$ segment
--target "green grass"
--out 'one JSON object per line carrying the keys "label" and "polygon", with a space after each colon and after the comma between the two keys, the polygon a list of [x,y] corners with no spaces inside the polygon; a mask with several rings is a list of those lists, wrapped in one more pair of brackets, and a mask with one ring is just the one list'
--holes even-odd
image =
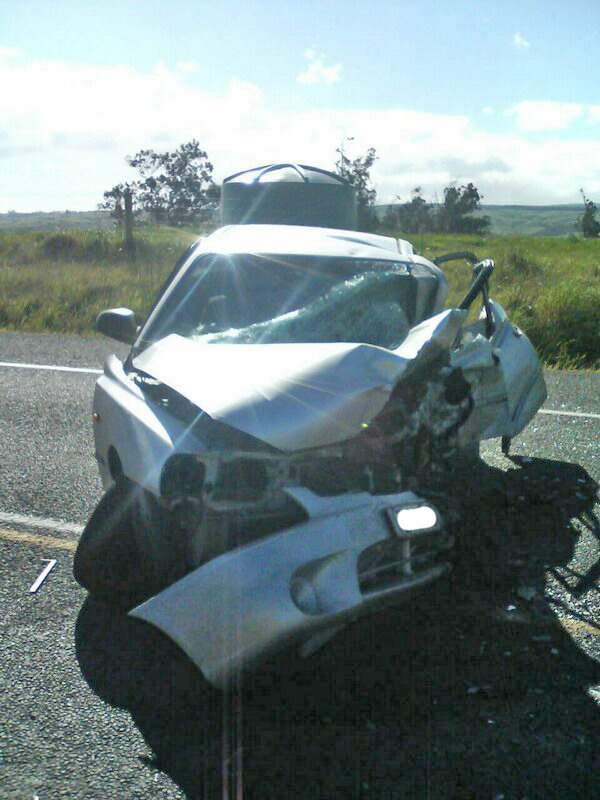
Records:
{"label": "green grass", "polygon": [[[511,319],[529,335],[547,366],[561,368],[600,368],[600,240],[586,240],[572,236],[567,238],[501,237],[477,237],[428,234],[412,236],[412,242],[429,259],[450,251],[472,250],[481,258],[492,258],[497,268],[491,280],[491,296],[503,306]],[[471,273],[465,262],[443,264],[450,286],[449,303],[456,304],[466,292]]]}
{"label": "green grass", "polygon": [[[157,290],[181,253],[198,233],[160,227],[138,229],[136,256],[128,260],[122,248],[121,234],[113,230],[41,232],[0,232],[0,329],[93,335],[95,317],[103,309],[119,305],[130,307],[141,317],[146,313]],[[481,258],[494,258],[497,270],[492,278],[491,295],[505,307],[511,319],[531,337],[547,366],[569,368],[600,368],[600,240],[496,236],[484,238],[435,234],[406,236],[428,259],[449,251],[472,250]],[[471,269],[464,263],[444,264],[450,287],[450,302],[456,304],[467,290]]]}
{"label": "green grass", "polygon": [[95,317],[103,309],[120,305],[128,306],[142,316],[149,307],[157,289],[169,273],[180,254],[196,238],[198,234],[169,228],[145,228],[136,234],[136,252],[132,259],[127,258],[122,246],[122,236],[114,230],[91,231],[0,233],[0,328],[7,330],[67,333],[93,335]]}

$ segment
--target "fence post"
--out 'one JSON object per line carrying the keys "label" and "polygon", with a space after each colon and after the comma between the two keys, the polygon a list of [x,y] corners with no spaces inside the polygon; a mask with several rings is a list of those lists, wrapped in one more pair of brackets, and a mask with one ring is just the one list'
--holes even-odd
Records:
{"label": "fence post", "polygon": [[124,213],[125,217],[124,221],[125,227],[125,249],[128,255],[132,255],[135,250],[135,245],[133,237],[133,214],[132,191],[129,187],[124,190]]}

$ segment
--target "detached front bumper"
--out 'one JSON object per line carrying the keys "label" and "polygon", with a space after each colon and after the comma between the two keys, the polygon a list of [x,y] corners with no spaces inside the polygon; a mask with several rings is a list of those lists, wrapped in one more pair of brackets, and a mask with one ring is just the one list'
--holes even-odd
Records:
{"label": "detached front bumper", "polygon": [[132,610],[130,614],[156,626],[180,646],[211,683],[222,688],[238,670],[253,667],[270,654],[294,642],[303,642],[325,629],[334,628],[387,603],[392,603],[447,572],[449,564],[438,559],[452,544],[438,512],[425,514],[428,529],[400,530],[397,522],[399,510],[431,506],[411,492],[380,496],[361,493],[323,498],[301,487],[286,490],[305,509],[309,517],[306,522],[224,554],[204,564],[162,592]]}

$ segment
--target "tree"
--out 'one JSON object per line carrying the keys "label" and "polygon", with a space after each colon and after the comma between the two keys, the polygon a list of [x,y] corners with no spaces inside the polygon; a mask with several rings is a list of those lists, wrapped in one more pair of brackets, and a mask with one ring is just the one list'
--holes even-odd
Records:
{"label": "tree", "polygon": [[397,230],[400,228],[398,206],[392,205],[387,206],[385,213],[381,222],[382,229],[387,232],[392,232]]}
{"label": "tree", "polygon": [[374,231],[378,224],[378,219],[374,209],[376,197],[376,190],[371,186],[370,170],[377,158],[375,148],[369,148],[366,154],[353,160],[349,159],[345,154],[342,147],[335,149],[339,156],[335,164],[335,172],[345,179],[356,189],[358,210],[358,229],[364,231]]}
{"label": "tree", "polygon": [[103,193],[104,202],[97,205],[100,210],[108,210],[110,214],[120,226],[124,222],[125,192],[129,189],[132,193],[134,214],[139,213],[137,206],[136,187],[136,183],[120,183]]}
{"label": "tree", "polygon": [[173,151],[158,152],[149,149],[141,150],[133,156],[126,156],[126,163],[139,171],[141,179],[128,185],[119,184],[103,194],[105,199],[99,207],[109,210],[118,221],[122,220],[124,190],[131,188],[136,207],[148,213],[154,221],[175,225],[195,224],[207,218],[219,196],[219,190],[212,178],[213,166],[208,159],[207,153],[201,149],[197,140],[191,140]]}
{"label": "tree", "polygon": [[584,238],[597,238],[600,234],[600,222],[595,218],[598,211],[596,204],[587,198],[584,193],[583,189],[580,189],[584,205],[584,211],[579,220]]}
{"label": "tree", "polygon": [[438,232],[482,234],[488,230],[490,223],[489,217],[472,217],[472,213],[480,208],[479,202],[481,197],[473,182],[459,187],[449,186],[444,189],[444,204],[436,205],[426,201],[422,194],[421,187],[416,187],[411,193],[411,199],[407,202],[389,207],[384,219],[385,229],[413,233]]}
{"label": "tree", "polygon": [[411,198],[408,202],[401,204],[398,208],[398,214],[399,230],[408,233],[420,233],[433,231],[435,229],[434,208],[432,204],[427,202],[423,197],[421,187],[417,187],[411,191]]}
{"label": "tree", "polygon": [[449,186],[444,189],[444,202],[439,206],[436,216],[436,229],[441,232],[452,233],[479,234],[485,233],[489,229],[490,223],[489,217],[472,217],[473,212],[479,210],[482,197],[473,182],[459,187]]}
{"label": "tree", "polygon": [[[434,229],[433,206],[422,197],[421,187],[417,187],[411,191],[411,199],[406,202],[402,202],[388,206],[383,219],[382,225],[384,229],[391,232],[400,231],[407,233],[416,233],[429,232]],[[401,201],[401,197],[397,194],[396,199]]]}

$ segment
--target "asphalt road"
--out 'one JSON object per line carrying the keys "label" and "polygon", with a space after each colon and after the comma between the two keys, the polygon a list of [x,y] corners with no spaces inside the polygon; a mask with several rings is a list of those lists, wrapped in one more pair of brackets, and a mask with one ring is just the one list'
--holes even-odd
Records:
{"label": "asphalt road", "polygon": [[[496,441],[484,446],[485,466],[463,476],[464,518],[453,577],[411,604],[351,627],[299,668],[282,673],[264,672],[248,678],[241,691],[227,698],[210,691],[181,652],[153,629],[90,600],[71,577],[74,532],[22,517],[35,517],[84,524],[100,496],[89,416],[95,374],[0,367],[0,626],[0,798],[129,798],[234,797],[515,799],[600,797],[600,644],[599,545],[600,419],[540,414],[513,444],[513,460],[504,458]],[[115,346],[107,340],[0,333],[0,361],[97,369]],[[556,372],[547,375],[550,394],[546,409],[600,414],[600,374]],[[28,590],[45,565],[44,558],[58,561],[37,594]]]}

